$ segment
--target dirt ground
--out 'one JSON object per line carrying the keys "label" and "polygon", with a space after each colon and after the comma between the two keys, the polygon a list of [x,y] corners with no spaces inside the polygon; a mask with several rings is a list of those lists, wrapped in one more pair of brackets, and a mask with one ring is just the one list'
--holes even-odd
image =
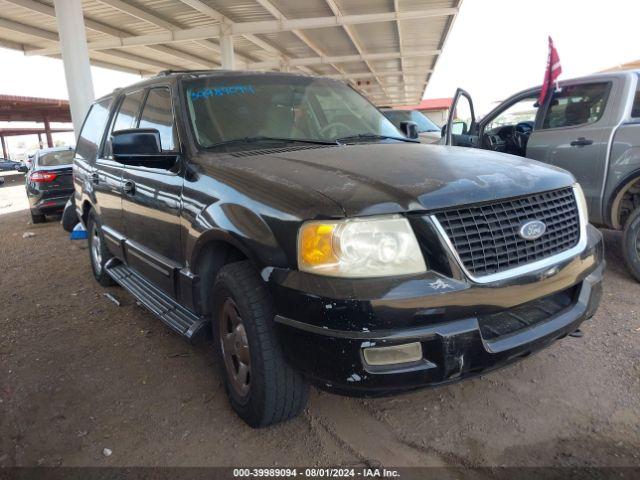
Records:
{"label": "dirt ground", "polygon": [[[381,399],[351,399],[313,390],[307,411],[294,421],[261,430],[252,430],[234,415],[227,403],[210,344],[193,347],[167,329],[121,288],[102,289],[92,278],[85,242],[71,241],[57,221],[31,226],[25,201],[22,175],[4,174],[7,182],[0,190],[0,466],[64,465],[69,466],[291,466],[372,465],[395,466],[453,465],[460,466],[640,466],[640,285],[632,280],[624,268],[619,252],[621,239],[617,232],[605,232],[608,264],[603,302],[597,315],[584,325],[585,337],[563,339],[546,350],[508,368],[458,384]],[[123,302],[119,307],[103,295],[108,291]],[[102,454],[105,447],[113,451],[109,457]]]}

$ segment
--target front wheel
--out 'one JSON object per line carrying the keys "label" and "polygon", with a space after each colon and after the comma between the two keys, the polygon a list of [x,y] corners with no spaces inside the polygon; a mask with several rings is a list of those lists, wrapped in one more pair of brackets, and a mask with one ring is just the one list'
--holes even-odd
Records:
{"label": "front wheel", "polygon": [[214,302],[213,334],[215,347],[221,363],[227,392],[232,407],[245,422],[254,428],[263,427],[290,419],[298,415],[307,406],[309,387],[301,375],[286,362],[275,334],[273,323],[274,314],[270,297],[256,271],[248,260],[225,265],[218,274],[213,288]]}
{"label": "front wheel", "polygon": [[100,285],[108,287],[116,284],[106,271],[105,266],[107,262],[112,256],[107,250],[99,221],[93,209],[89,214],[87,223],[89,252],[91,265],[94,276]]}
{"label": "front wheel", "polygon": [[634,278],[640,282],[640,207],[634,210],[629,217],[625,225],[623,233],[623,253],[627,267]]}

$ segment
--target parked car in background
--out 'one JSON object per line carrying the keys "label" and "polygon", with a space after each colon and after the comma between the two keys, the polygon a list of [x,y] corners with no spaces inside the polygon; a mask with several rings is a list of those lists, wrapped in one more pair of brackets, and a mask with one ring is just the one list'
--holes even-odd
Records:
{"label": "parked car in background", "polygon": [[20,168],[21,164],[22,163],[3,158],[0,158],[0,171],[18,171]]}
{"label": "parked car in background", "polygon": [[356,395],[376,395],[443,383],[487,372],[533,353],[572,332],[595,313],[600,300],[604,260],[601,234],[588,224],[584,194],[567,171],[493,152],[480,153],[419,143],[404,137],[370,102],[342,82],[325,78],[270,72],[201,71],[163,74],[114,92],[94,102],[80,132],[74,161],[75,205],[89,236],[89,258],[96,281],[103,285],[120,284],[173,330],[193,342],[211,332],[231,405],[248,424],[257,428],[299,415],[307,402],[309,382],[335,392]]}
{"label": "parked car in background", "polygon": [[640,70],[593,75],[560,82],[558,91],[548,97],[544,105],[537,105],[540,87],[517,93],[500,104],[480,121],[474,119],[471,97],[463,90],[457,90],[451,111],[462,110],[471,112],[471,121],[455,122],[451,114],[445,130],[445,143],[508,153],[541,161],[570,171],[581,185],[587,198],[590,222],[599,227],[623,230],[623,256],[632,275],[640,282]]}
{"label": "parked car in background", "polygon": [[419,138],[422,143],[436,143],[440,141],[441,137],[441,129],[427,117],[417,110],[405,110],[381,109],[382,113],[399,129],[401,128],[401,122],[416,122]]}
{"label": "parked car in background", "polygon": [[43,223],[46,219],[45,215],[61,213],[70,196],[73,192],[73,184],[72,167],[74,151],[72,147],[57,147],[37,151],[34,157],[32,166],[25,176],[26,190],[30,206],[31,219],[33,223]]}

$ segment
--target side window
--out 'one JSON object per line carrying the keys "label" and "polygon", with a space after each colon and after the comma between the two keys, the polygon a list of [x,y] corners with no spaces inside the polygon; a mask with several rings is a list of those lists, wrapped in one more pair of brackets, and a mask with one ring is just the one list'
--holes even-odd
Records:
{"label": "side window", "polygon": [[90,108],[78,138],[76,150],[76,155],[86,161],[90,162],[94,162],[96,158],[98,149],[101,142],[109,115],[109,109],[112,98],[110,97],[95,104]]}
{"label": "side window", "polygon": [[602,82],[596,83],[576,85],[563,87],[561,91],[555,94],[544,119],[542,128],[546,129],[575,126],[597,122],[603,115],[609,90],[609,82]]}
{"label": "side window", "polygon": [[125,129],[134,128],[138,113],[143,100],[144,90],[139,90],[126,95],[119,108],[113,126],[112,131],[124,130]]}
{"label": "side window", "polygon": [[637,82],[637,87],[633,104],[632,109],[631,116],[634,118],[640,118],[640,77]]}
{"label": "side window", "polygon": [[[135,128],[135,124],[144,96],[144,90],[139,90],[134,92],[127,94],[122,101],[112,122],[110,133],[115,131],[132,128]],[[107,138],[104,149],[103,157],[108,158],[112,158],[111,139]]]}
{"label": "side window", "polygon": [[175,131],[170,89],[163,87],[150,89],[140,119],[139,128],[152,128],[158,130],[160,134],[161,145],[162,151],[174,151],[176,147]]}

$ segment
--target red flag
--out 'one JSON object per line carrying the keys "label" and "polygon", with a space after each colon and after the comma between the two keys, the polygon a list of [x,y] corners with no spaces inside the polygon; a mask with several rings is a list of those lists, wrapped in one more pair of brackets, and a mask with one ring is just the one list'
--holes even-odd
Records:
{"label": "red flag", "polygon": [[554,46],[552,38],[549,36],[549,51],[546,71],[544,80],[538,101],[539,105],[543,105],[545,99],[549,90],[562,72],[562,70],[558,53]]}

